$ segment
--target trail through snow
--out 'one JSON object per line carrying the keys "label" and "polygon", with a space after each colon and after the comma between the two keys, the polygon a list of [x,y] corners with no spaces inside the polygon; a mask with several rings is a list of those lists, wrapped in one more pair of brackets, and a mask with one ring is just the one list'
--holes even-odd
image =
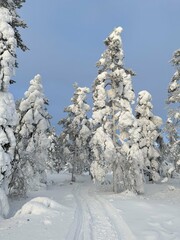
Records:
{"label": "trail through snow", "polygon": [[120,239],[129,240],[134,240],[135,238],[130,229],[123,219],[113,206],[101,197],[95,194],[95,190],[92,184],[85,183],[83,184],[75,184],[73,191],[74,198],[76,202],[75,221],[73,222],[67,237],[67,240],[84,240],[82,239],[91,240],[102,240],[106,239],[111,240],[116,240]]}
{"label": "trail through snow", "polygon": [[50,176],[48,188],[40,191],[30,193],[27,199],[15,200],[11,200],[11,218],[4,220],[0,220],[0,240],[137,240],[180,240],[180,234],[179,224],[180,220],[180,194],[179,179],[171,188],[168,184],[156,185],[146,185],[147,193],[143,196],[137,196],[128,192],[117,194],[112,193],[111,189],[111,185],[104,186],[98,185],[94,185],[87,175],[77,177],[77,183],[70,184],[70,174],[57,174]]}

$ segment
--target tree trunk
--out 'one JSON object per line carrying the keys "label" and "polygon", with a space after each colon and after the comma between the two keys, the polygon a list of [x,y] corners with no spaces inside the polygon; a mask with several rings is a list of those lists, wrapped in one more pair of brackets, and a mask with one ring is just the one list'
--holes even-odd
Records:
{"label": "tree trunk", "polygon": [[124,187],[124,174],[122,169],[122,165],[121,164],[120,159],[117,159],[117,162],[114,162],[113,165],[113,190],[115,193],[119,193],[125,190]]}

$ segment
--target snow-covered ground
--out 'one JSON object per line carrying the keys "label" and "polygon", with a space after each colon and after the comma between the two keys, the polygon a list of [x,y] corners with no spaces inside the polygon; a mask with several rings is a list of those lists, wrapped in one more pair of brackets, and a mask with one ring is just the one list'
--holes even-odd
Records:
{"label": "snow-covered ground", "polygon": [[93,240],[150,240],[180,240],[180,184],[178,179],[171,182],[159,184],[150,184],[146,185],[146,193],[142,196],[137,196],[129,192],[125,192],[120,194],[113,194],[111,185],[94,185],[89,176],[87,175],[77,177],[77,183],[70,184],[70,175],[66,173],[49,176],[49,183],[47,189],[42,190],[30,193],[27,199],[15,200],[10,200],[11,212],[8,220],[0,220],[0,239],[3,240]]}

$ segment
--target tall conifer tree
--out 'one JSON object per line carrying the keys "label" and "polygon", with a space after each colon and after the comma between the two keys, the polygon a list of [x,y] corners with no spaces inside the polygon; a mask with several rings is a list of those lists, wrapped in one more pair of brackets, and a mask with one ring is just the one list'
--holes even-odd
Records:
{"label": "tall conifer tree", "polygon": [[48,149],[50,146],[49,131],[50,133],[50,124],[49,120],[51,117],[48,113],[46,107],[48,101],[43,92],[43,88],[40,75],[36,75],[30,82],[30,87],[25,93],[24,98],[20,102],[18,108],[19,119],[19,123],[15,131],[17,141],[15,159],[13,163],[14,164],[13,168],[14,172],[13,171],[10,187],[11,185],[11,193],[16,194],[25,194],[27,190],[35,190],[42,186],[42,185],[46,183],[46,164],[48,161]]}
{"label": "tall conifer tree", "polygon": [[0,173],[0,197],[1,201],[0,205],[4,206],[0,211],[0,215],[6,215],[8,211],[8,206],[6,196],[9,192],[8,186],[9,182],[9,178],[11,171],[11,165],[14,155],[14,151],[16,143],[13,131],[13,127],[16,125],[17,119],[14,100],[12,95],[9,91],[9,84],[15,82],[11,79],[15,72],[15,67],[17,66],[16,53],[16,48],[19,47],[23,50],[26,50],[27,48],[24,44],[18,31],[18,27],[26,27],[26,25],[20,18],[16,12],[17,8],[20,8],[23,1],[7,0],[1,0],[0,3],[0,110]]}
{"label": "tall conifer tree", "polygon": [[[127,184],[127,179],[130,179],[129,170],[136,166],[129,163],[126,154],[122,148],[123,146],[129,138],[129,130],[132,126],[134,121],[134,117],[132,113],[131,103],[133,102],[135,96],[133,91],[131,78],[134,74],[131,70],[124,69],[123,62],[124,56],[122,46],[122,41],[120,35],[122,31],[122,27],[118,27],[106,38],[104,42],[107,48],[101,56],[100,60],[98,61],[97,66],[99,69],[98,75],[93,86],[93,97],[94,101],[93,114],[92,119],[93,117],[94,134],[91,141],[91,145],[94,156],[94,160],[91,167],[92,173],[96,179],[102,179],[108,170],[109,169],[113,169],[113,183],[115,192],[119,192],[128,189],[132,190],[132,184]],[[136,183],[134,180],[133,182],[134,186]]]}
{"label": "tall conifer tree", "polygon": [[90,131],[88,118],[86,113],[90,110],[90,106],[86,102],[86,97],[90,90],[86,87],[82,88],[74,85],[75,91],[73,96],[71,100],[72,104],[65,108],[65,112],[67,113],[67,117],[61,120],[59,123],[63,127],[63,131],[61,135],[62,141],[63,147],[64,145],[63,155],[72,172],[72,181],[75,181],[74,174],[79,174],[83,172],[88,164],[89,157],[88,140],[90,136],[91,132]]}
{"label": "tall conifer tree", "polygon": [[168,156],[169,160],[173,162],[177,171],[179,172],[180,170],[180,160],[179,162],[180,156],[180,103],[180,53],[180,49],[179,49],[174,52],[173,57],[171,61],[176,70],[169,84],[168,91],[168,97],[167,101],[168,107],[168,118],[166,123],[165,130],[167,134],[169,140],[169,144],[167,146],[168,152]]}

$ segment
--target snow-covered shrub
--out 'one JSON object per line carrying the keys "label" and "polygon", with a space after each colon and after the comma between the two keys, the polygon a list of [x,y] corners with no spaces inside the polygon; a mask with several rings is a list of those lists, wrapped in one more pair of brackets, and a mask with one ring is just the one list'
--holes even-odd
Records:
{"label": "snow-covered shrub", "polygon": [[162,177],[166,177],[168,178],[173,176],[173,173],[175,170],[174,164],[169,161],[164,160],[161,165],[160,168],[160,174]]}

